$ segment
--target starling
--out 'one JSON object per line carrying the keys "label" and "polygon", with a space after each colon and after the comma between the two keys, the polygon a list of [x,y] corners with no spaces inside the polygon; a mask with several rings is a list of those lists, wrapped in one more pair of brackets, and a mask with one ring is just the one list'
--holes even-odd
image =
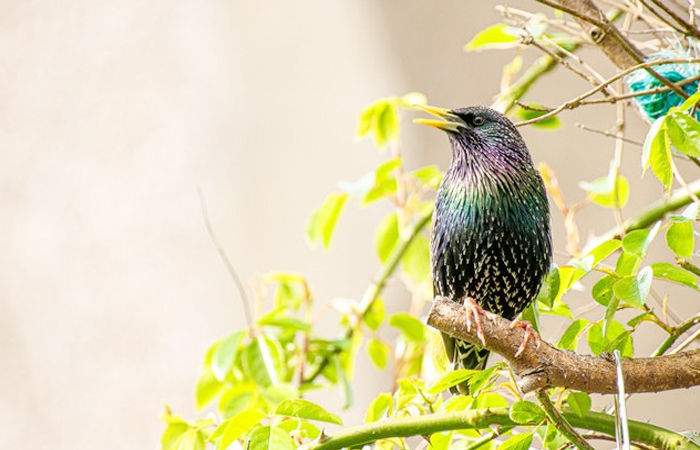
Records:
{"label": "starling", "polygon": [[[550,267],[552,252],[548,203],[542,179],[534,167],[526,144],[512,122],[498,112],[482,105],[451,110],[434,107],[420,107],[440,119],[415,119],[416,123],[433,126],[446,132],[452,147],[452,161],[438,190],[431,244],[431,260],[434,294],[464,304],[469,327],[474,320],[481,339],[480,316],[486,310],[512,320],[534,300]],[[489,353],[487,349],[443,335],[445,349],[454,368],[484,369]],[[518,351],[522,351],[533,332],[529,324],[517,321],[515,325],[527,329],[526,338]],[[458,387],[460,392],[467,393],[467,385]]]}

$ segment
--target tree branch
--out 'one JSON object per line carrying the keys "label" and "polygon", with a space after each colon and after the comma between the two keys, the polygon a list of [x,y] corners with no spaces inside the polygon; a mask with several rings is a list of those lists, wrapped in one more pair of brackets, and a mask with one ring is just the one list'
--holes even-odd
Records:
{"label": "tree branch", "polygon": [[572,428],[569,423],[555,407],[545,390],[541,390],[537,392],[537,397],[541,404],[549,421],[576,447],[581,450],[594,450],[592,446]]}
{"label": "tree branch", "polygon": [[[542,341],[538,348],[532,342],[518,357],[514,356],[525,336],[525,330],[510,327],[511,321],[486,311],[482,325],[486,348],[503,356],[521,378],[518,384],[523,392],[529,392],[546,387],[562,387],[592,393],[613,393],[617,391],[615,363],[603,357],[593,357],[560,350]],[[623,363],[627,393],[654,392],[700,386],[700,349],[676,354],[649,358],[626,359]],[[437,297],[434,302],[428,318],[428,324],[452,337],[480,345],[475,328],[468,330],[463,306],[445,298]]]}
{"label": "tree branch", "polygon": [[[435,414],[413,417],[385,420],[345,429],[338,434],[316,445],[312,450],[338,450],[344,448],[355,448],[383,439],[394,437],[407,437],[421,435],[429,435],[437,432],[464,429],[481,429],[494,425],[514,427],[519,425],[536,426],[540,423],[515,424],[509,417],[509,410],[505,408],[490,408],[447,414]],[[681,449],[700,450],[700,446],[696,445],[687,437],[657,426],[637,421],[629,421],[632,442],[644,444],[658,450],[677,450]],[[591,412],[582,416],[566,411],[562,414],[570,424],[574,427],[614,436],[615,432],[614,417],[603,413]]]}

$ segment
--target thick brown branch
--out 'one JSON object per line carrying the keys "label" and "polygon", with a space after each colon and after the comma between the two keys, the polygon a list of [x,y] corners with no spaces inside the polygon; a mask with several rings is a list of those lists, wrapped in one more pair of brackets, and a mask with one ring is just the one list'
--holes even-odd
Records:
{"label": "thick brown branch", "polygon": [[[514,355],[526,335],[524,330],[517,328],[509,328],[510,322],[502,317],[487,312],[483,319],[483,330],[486,348],[503,356],[521,378],[518,385],[525,393],[545,387],[563,387],[591,393],[613,393],[617,391],[615,365],[611,359],[582,355],[557,349],[545,342],[541,342],[538,348],[531,342],[517,359]],[[626,359],[622,363],[627,393],[656,392],[691,387],[700,385],[700,349],[676,354],[649,358]],[[428,324],[453,337],[480,345],[475,328],[468,331],[463,306],[439,296],[434,302],[428,320]]]}

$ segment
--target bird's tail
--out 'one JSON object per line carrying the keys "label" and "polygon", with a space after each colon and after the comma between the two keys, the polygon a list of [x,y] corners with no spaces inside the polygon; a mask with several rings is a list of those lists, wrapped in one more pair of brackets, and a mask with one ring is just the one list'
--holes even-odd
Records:
{"label": "bird's tail", "polygon": [[[483,370],[486,366],[490,351],[462,340],[457,340],[447,335],[442,335],[446,352],[455,369],[461,368],[475,370]],[[453,394],[460,394],[469,395],[469,386],[467,381],[466,381],[450,389]]]}

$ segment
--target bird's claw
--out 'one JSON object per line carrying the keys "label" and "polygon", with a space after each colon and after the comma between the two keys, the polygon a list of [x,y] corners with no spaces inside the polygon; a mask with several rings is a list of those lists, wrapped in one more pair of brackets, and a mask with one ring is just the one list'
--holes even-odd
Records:
{"label": "bird's claw", "polygon": [[466,320],[467,330],[471,332],[472,324],[475,326],[477,336],[483,345],[486,346],[482,323],[482,317],[484,316],[485,312],[481,306],[477,304],[475,300],[470,297],[466,297],[464,301],[464,307],[466,314]]}
{"label": "bird's claw", "polygon": [[530,339],[533,339],[536,344],[536,348],[539,348],[541,340],[539,335],[529,322],[518,320],[514,320],[510,326],[511,329],[516,328],[522,328],[525,332],[525,336],[523,339],[514,356],[519,357],[525,349]]}

